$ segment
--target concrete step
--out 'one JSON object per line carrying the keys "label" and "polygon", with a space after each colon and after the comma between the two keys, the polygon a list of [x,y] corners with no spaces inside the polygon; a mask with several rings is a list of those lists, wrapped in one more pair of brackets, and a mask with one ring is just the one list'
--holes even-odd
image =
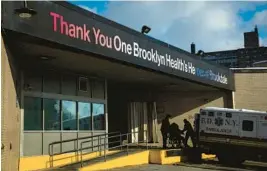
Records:
{"label": "concrete step", "polygon": [[195,154],[194,150],[196,149],[175,149],[159,150],[153,149],[155,150],[150,150],[150,163],[153,164],[162,164],[160,165],[169,164],[175,164],[181,162],[188,162],[190,161],[195,162],[199,162],[203,159],[212,158],[216,156],[212,155],[209,155],[198,153],[196,157],[194,154]]}

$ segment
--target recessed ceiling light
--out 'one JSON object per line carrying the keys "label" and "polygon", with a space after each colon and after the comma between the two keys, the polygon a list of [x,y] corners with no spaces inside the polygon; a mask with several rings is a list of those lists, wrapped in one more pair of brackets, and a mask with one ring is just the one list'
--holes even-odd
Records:
{"label": "recessed ceiling light", "polygon": [[49,56],[39,56],[39,59],[45,61],[55,59],[55,57]]}
{"label": "recessed ceiling light", "polygon": [[19,17],[24,18],[29,18],[36,14],[37,12],[33,9],[29,8],[26,0],[24,0],[23,3],[23,7],[16,9],[15,8],[15,13],[19,15]]}
{"label": "recessed ceiling light", "polygon": [[16,12],[19,16],[19,17],[24,18],[29,18],[36,14],[36,11],[32,10],[34,9],[26,8],[20,8],[15,10]]}
{"label": "recessed ceiling light", "polygon": [[39,58],[43,60],[48,60],[49,58],[50,57],[42,56]]}

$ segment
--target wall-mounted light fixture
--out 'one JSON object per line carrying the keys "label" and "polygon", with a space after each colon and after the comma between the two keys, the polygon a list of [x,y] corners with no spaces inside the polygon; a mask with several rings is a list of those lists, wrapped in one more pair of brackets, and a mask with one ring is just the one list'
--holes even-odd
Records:
{"label": "wall-mounted light fixture", "polygon": [[151,30],[151,28],[145,25],[143,26],[142,27],[141,32],[142,34],[146,34],[150,32]]}
{"label": "wall-mounted light fixture", "polygon": [[41,56],[40,59],[43,60],[49,60],[49,57],[45,56]]}
{"label": "wall-mounted light fixture", "polygon": [[28,7],[26,0],[24,1],[23,2],[23,7],[16,9],[15,12],[18,16],[19,14],[19,17],[24,18],[30,18],[37,13],[35,10]]}

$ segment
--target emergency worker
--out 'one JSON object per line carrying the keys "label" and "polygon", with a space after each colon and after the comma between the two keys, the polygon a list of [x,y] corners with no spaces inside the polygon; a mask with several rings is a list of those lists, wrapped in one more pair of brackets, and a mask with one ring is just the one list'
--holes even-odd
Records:
{"label": "emergency worker", "polygon": [[184,141],[184,146],[187,147],[188,147],[188,143],[187,145],[189,137],[191,138],[193,145],[193,147],[196,147],[196,138],[195,133],[191,124],[187,119],[185,119],[183,120],[184,124],[184,129],[181,131],[184,132],[186,131],[186,133]]}
{"label": "emergency worker", "polygon": [[163,119],[161,127],[161,131],[163,139],[163,148],[166,148],[168,135],[169,131],[170,124],[169,120],[170,116],[169,114],[167,115],[165,115],[167,116]]}

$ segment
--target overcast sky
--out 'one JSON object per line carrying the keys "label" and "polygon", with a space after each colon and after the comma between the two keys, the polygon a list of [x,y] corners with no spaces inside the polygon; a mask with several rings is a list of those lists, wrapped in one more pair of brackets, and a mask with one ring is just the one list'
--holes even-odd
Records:
{"label": "overcast sky", "polygon": [[230,2],[232,1],[217,2],[205,1],[207,2],[193,1],[171,1],[167,2],[159,1],[78,1],[72,1],[74,4],[96,13],[100,15],[139,31],[141,27],[145,24],[152,28],[152,29],[149,35],[153,37],[183,49],[189,51],[191,42],[195,42],[197,50],[201,49],[207,52],[214,51],[235,49],[244,47],[243,38],[243,32],[252,31],[257,24],[260,36],[260,46],[267,46],[267,2]]}

